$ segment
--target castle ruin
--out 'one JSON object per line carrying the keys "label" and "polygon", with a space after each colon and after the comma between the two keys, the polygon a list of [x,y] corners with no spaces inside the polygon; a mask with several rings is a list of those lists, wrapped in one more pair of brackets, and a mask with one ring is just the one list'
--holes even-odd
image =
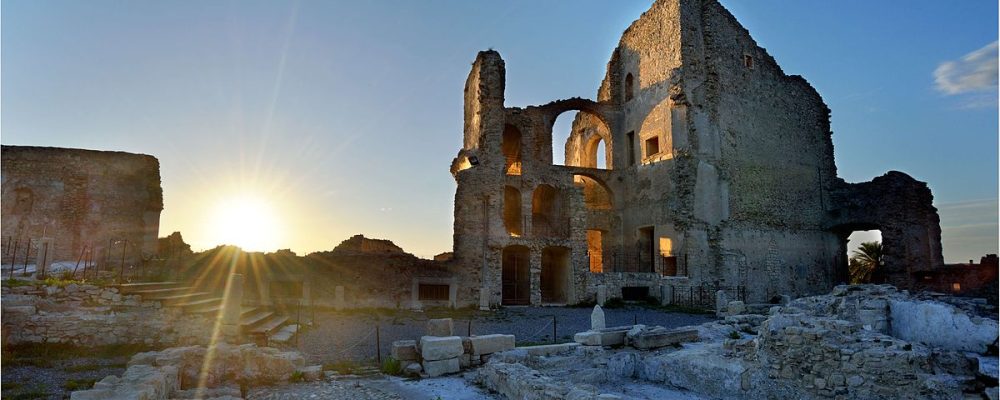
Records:
{"label": "castle ruin", "polygon": [[120,152],[28,146],[2,146],[2,228],[4,263],[41,260],[48,252],[47,260],[64,261],[87,258],[97,261],[134,264],[156,253],[159,219],[163,205],[158,162],[153,156]]}
{"label": "castle ruin", "polygon": [[[486,307],[501,305],[574,304],[602,297],[655,297],[665,303],[707,287],[728,289],[750,301],[763,302],[782,294],[798,296],[823,292],[847,279],[846,238],[855,230],[880,229],[883,237],[884,257],[880,281],[910,288],[914,274],[943,266],[939,220],[928,185],[896,170],[864,183],[847,183],[836,175],[829,109],[815,89],[801,76],[787,75],[724,7],[714,0],[660,0],[625,31],[608,64],[596,101],[578,98],[553,101],[541,106],[505,107],[505,62],[496,50],[479,52],[465,85],[464,142],[450,169],[457,182],[454,213],[454,269],[467,284],[458,291],[458,303]],[[565,150],[565,165],[552,165],[553,125],[560,113],[578,111]],[[601,147],[607,165],[597,165]]]}

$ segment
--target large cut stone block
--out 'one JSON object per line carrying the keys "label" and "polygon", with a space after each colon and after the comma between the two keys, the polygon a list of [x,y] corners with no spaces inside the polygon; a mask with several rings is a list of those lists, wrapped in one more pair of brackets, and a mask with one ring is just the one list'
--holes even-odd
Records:
{"label": "large cut stone block", "polygon": [[655,330],[641,333],[631,338],[631,343],[634,348],[646,350],[673,345],[680,343],[697,340],[698,336],[697,330]]}
{"label": "large cut stone block", "polygon": [[447,337],[453,335],[453,322],[451,318],[444,318],[442,319],[432,319],[427,321],[427,336],[432,336]]}
{"label": "large cut stone block", "polygon": [[423,336],[420,340],[421,355],[425,361],[434,361],[455,358],[463,354],[462,338],[455,336],[443,337],[429,336]]}
{"label": "large cut stone block", "polygon": [[578,343],[563,343],[561,344],[544,345],[524,347],[518,347],[517,349],[525,351],[528,355],[537,356],[548,356],[565,353],[572,351],[582,345]]}
{"label": "large cut stone block", "polygon": [[392,342],[391,354],[393,358],[402,361],[417,361],[419,358],[419,354],[416,347],[416,341],[412,340],[401,340]]}
{"label": "large cut stone block", "polygon": [[579,332],[574,335],[574,341],[583,345],[588,346],[600,346],[601,333],[594,331],[587,331],[585,332]]}
{"label": "large cut stone block", "polygon": [[431,361],[424,361],[423,365],[423,369],[426,374],[431,377],[440,376],[446,374],[460,372],[460,362],[457,357],[448,359]]}
{"label": "large cut stone block", "polygon": [[495,334],[487,335],[471,337],[469,339],[471,343],[473,355],[477,355],[489,354],[507,350],[513,349],[515,345],[515,335]]}

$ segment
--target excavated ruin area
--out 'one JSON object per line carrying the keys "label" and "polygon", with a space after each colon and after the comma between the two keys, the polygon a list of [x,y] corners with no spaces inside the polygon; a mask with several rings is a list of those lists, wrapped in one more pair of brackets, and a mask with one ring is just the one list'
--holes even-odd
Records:
{"label": "excavated ruin area", "polygon": [[[974,300],[927,295],[915,296],[886,285],[838,286],[831,294],[797,299],[785,305],[772,307],[767,315],[730,315],[721,320],[688,328],[697,330],[697,339],[650,350],[636,349],[637,336],[650,327],[623,327],[621,333],[624,343],[608,346],[573,343],[540,351],[525,347],[494,355],[471,380],[509,398],[530,399],[774,398],[850,398],[883,399],[910,398],[960,399],[997,398],[997,320],[995,308]],[[599,331],[606,335],[613,332],[611,328]]]}

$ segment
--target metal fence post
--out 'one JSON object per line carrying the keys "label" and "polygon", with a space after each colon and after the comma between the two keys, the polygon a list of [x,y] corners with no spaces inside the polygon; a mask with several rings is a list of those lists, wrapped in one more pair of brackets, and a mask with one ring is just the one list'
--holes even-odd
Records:
{"label": "metal fence post", "polygon": [[378,367],[381,367],[382,361],[381,355],[380,338],[380,328],[378,322],[376,321],[375,331],[376,335],[376,345],[377,359]]}
{"label": "metal fence post", "polygon": [[554,344],[556,343],[557,333],[557,319],[555,315],[552,316],[553,328],[552,343]]}

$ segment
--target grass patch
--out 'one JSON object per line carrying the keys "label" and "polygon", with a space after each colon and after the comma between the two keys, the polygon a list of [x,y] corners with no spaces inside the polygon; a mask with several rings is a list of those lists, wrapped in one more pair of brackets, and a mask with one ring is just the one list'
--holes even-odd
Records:
{"label": "grass patch", "polygon": [[40,359],[49,361],[76,358],[112,358],[130,356],[136,353],[153,350],[154,347],[143,344],[128,344],[87,347],[61,343],[25,343],[16,345],[9,345],[4,348],[5,363],[9,361]]}
{"label": "grass patch", "polygon": [[304,372],[300,371],[294,371],[289,378],[289,382],[293,383],[302,382],[305,380]]}
{"label": "grass patch", "polygon": [[388,357],[384,359],[380,367],[380,372],[390,375],[397,376],[401,374],[402,370],[402,366],[400,361],[392,357]]}
{"label": "grass patch", "polygon": [[0,383],[0,390],[6,391],[11,390],[15,390],[20,388],[23,387],[23,384],[18,382],[3,382],[5,383]]}
{"label": "grass patch", "polygon": [[4,397],[13,400],[28,400],[43,399],[47,398],[52,395],[44,390],[40,388],[31,388],[33,389]]}
{"label": "grass patch", "polygon": [[63,388],[68,391],[88,390],[92,388],[97,380],[95,379],[69,379],[63,384]]}
{"label": "grass patch", "polygon": [[607,300],[601,308],[610,309],[617,309],[624,308],[626,304],[622,298],[615,297]]}

